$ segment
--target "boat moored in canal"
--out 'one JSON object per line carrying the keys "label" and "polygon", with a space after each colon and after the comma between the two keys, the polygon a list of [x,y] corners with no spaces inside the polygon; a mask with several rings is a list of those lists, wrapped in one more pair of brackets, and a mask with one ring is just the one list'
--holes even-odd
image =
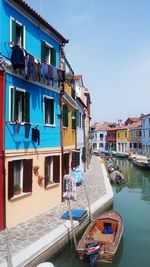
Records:
{"label": "boat moored in canal", "polygon": [[91,223],[87,228],[81,239],[78,244],[76,251],[79,258],[81,260],[86,259],[84,258],[89,257],[90,263],[92,267],[95,264],[108,263],[112,263],[114,257],[118,248],[123,232],[124,227],[124,223],[122,218],[118,212],[114,211],[109,211],[102,214]]}
{"label": "boat moored in canal", "polygon": [[133,164],[142,169],[150,170],[150,159],[145,157],[135,157],[137,158],[133,158],[132,161]]}

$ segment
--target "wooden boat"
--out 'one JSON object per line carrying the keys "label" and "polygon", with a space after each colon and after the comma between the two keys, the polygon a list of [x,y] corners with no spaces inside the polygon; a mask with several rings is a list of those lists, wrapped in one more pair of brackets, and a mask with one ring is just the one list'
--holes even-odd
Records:
{"label": "wooden boat", "polygon": [[113,259],[115,255],[121,239],[123,233],[124,225],[123,219],[121,218],[120,214],[114,211],[109,211],[102,214],[89,225],[78,244],[76,251],[78,256],[80,260],[82,260],[88,257],[89,257],[91,267],[95,264],[108,263],[112,263]]}

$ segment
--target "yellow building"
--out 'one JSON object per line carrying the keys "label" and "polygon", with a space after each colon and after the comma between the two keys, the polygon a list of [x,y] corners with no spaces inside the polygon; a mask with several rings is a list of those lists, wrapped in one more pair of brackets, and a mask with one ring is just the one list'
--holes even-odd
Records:
{"label": "yellow building", "polygon": [[130,139],[131,139],[130,135],[130,131],[128,126],[122,125],[118,127],[116,137],[116,150],[122,152],[129,152],[130,150]]}
{"label": "yellow building", "polygon": [[65,57],[65,62],[70,69],[69,73],[66,72],[66,81],[64,84],[64,93],[61,99],[61,107],[62,119],[61,123],[62,135],[62,157],[63,155],[62,164],[63,168],[62,169],[62,175],[64,175],[70,173],[73,168],[77,166],[79,154],[76,150],[76,113],[77,105],[75,99],[74,78],[73,80],[74,74],[68,62]]}

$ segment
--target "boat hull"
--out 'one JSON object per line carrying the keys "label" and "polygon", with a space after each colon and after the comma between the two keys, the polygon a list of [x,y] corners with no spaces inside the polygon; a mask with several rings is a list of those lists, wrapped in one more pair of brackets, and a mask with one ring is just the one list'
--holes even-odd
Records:
{"label": "boat hull", "polygon": [[144,161],[146,162],[138,160],[134,159],[133,158],[132,162],[134,165],[142,169],[149,170],[150,170],[150,162],[148,162]]}

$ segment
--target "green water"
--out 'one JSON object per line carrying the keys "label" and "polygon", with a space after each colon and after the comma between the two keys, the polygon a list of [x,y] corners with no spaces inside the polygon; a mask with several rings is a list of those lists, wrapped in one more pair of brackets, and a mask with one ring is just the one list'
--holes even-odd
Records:
{"label": "green water", "polygon": [[[119,212],[122,216],[124,220],[125,227],[122,239],[118,250],[114,260],[113,264],[109,265],[98,265],[104,267],[108,266],[115,267],[150,267],[150,171],[144,171],[137,168],[132,163],[127,160],[117,160],[117,163],[120,167],[128,180],[127,184],[123,186],[117,186],[113,187],[114,195],[114,200],[113,209]],[[74,251],[73,245],[71,249],[68,245],[58,256],[51,260],[55,267],[84,267],[89,266],[89,262],[83,262],[79,261]]]}

